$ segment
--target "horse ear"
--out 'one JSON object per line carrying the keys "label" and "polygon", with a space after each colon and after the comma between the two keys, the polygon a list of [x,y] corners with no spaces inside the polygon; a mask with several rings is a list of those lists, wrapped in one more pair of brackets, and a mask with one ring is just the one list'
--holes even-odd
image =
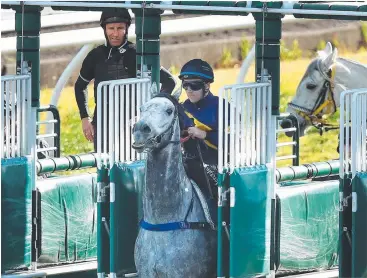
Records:
{"label": "horse ear", "polygon": [[336,48],[322,60],[321,65],[321,69],[325,72],[326,72],[330,69],[331,69],[334,64],[335,64],[338,52]]}
{"label": "horse ear", "polygon": [[153,82],[150,88],[151,94],[152,97],[156,96],[158,93],[158,88],[156,82]]}
{"label": "horse ear", "polygon": [[332,46],[330,42],[327,42],[327,43],[324,49],[317,52],[317,53],[319,57],[319,58],[324,59],[331,54],[333,50],[332,51]]}
{"label": "horse ear", "polygon": [[327,54],[325,55],[330,55],[333,51],[332,46],[333,45],[329,42],[328,41],[325,47],[324,52]]}
{"label": "horse ear", "polygon": [[177,90],[172,93],[172,95],[178,102],[181,95],[182,91],[181,87],[180,86]]}

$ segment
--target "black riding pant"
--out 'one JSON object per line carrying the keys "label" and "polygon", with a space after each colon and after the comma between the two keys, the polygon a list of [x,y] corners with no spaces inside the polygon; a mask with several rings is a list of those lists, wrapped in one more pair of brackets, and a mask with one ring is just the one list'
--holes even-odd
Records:
{"label": "black riding pant", "polygon": [[217,165],[204,164],[198,159],[187,159],[187,157],[184,161],[186,172],[189,178],[195,181],[195,182],[203,192],[205,196],[209,196],[213,195],[216,200],[218,199],[218,170]]}

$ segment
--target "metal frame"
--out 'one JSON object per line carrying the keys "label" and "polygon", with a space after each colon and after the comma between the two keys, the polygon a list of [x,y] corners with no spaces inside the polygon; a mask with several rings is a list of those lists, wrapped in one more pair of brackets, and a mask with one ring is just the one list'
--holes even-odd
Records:
{"label": "metal frame", "polygon": [[[292,159],[292,166],[299,166],[299,137],[300,139],[299,132],[299,125],[298,120],[293,114],[285,113],[277,117],[277,123],[280,119],[281,120],[286,118],[291,120],[292,122],[292,126],[294,127],[288,128],[284,128],[276,129],[276,134],[287,132],[293,132],[292,141],[288,142],[278,143],[276,144],[276,148],[279,148],[288,146],[292,146],[292,154],[278,157],[276,157],[276,161]],[[279,125],[278,123],[277,126]]]}
{"label": "metal frame", "polygon": [[[97,91],[97,101],[100,105],[97,106],[97,155],[98,159],[97,166],[99,170],[103,165],[107,166],[107,154],[108,152],[110,168],[116,162],[130,162],[142,159],[144,154],[137,154],[135,150],[131,147],[130,137],[133,125],[140,116],[140,112],[139,107],[151,98],[150,91],[151,78],[131,78],[114,81],[105,81],[98,84]],[[130,112],[136,111],[136,117],[130,118]],[[102,154],[105,154],[104,159],[102,164]],[[124,132],[118,132],[123,127]],[[106,121],[110,118],[115,121]],[[107,107],[109,114],[107,116]],[[120,114],[119,111],[125,111]],[[101,115],[103,110],[103,117]],[[101,128],[108,126],[108,128]]]}
{"label": "metal frame", "polygon": [[54,126],[54,132],[46,134],[41,134],[43,135],[38,134],[36,138],[38,139],[43,138],[53,138],[53,146],[48,148],[37,148],[37,154],[38,152],[47,151],[54,151],[54,157],[60,157],[60,152],[61,130],[61,125],[59,112],[55,106],[53,105],[49,105],[47,106],[39,107],[37,110],[38,113],[47,112],[51,112],[53,116],[53,120],[37,121],[37,126],[51,124],[55,125]]}
{"label": "metal frame", "polygon": [[218,170],[221,174],[228,170],[231,174],[235,168],[265,164],[269,162],[272,152],[269,141],[264,135],[270,132],[271,110],[266,108],[271,106],[271,83],[267,82],[263,83],[258,83],[240,84],[225,86],[219,91],[219,131],[218,158]]}
{"label": "metal frame", "polygon": [[[366,155],[363,156],[363,150],[366,154],[366,143],[362,141],[367,139],[367,134],[363,134],[363,131],[366,131],[367,109],[363,104],[367,104],[367,88],[365,89],[360,89],[348,90],[341,93],[340,100],[340,126],[339,139],[340,145],[339,149],[340,155],[339,162],[340,160],[340,168],[339,175],[342,179],[346,173],[352,173],[352,177],[355,177],[357,171],[367,171],[366,159]],[[349,128],[347,128],[344,135],[344,126],[351,127],[352,134],[349,134]],[[344,141],[346,142],[344,147]]]}
{"label": "metal frame", "polygon": [[[24,75],[9,75],[1,77],[1,105],[5,110],[5,114],[1,118],[1,127],[4,132],[1,132],[1,158],[6,158],[24,156],[30,154],[31,146],[30,137],[27,129],[30,125],[31,121],[31,75],[26,74]],[[12,110],[10,114],[10,102],[12,106]]]}
{"label": "metal frame", "polygon": [[[175,10],[200,11],[232,12],[239,13],[259,13],[263,12],[263,8],[258,8],[248,7],[252,1],[247,1],[246,7],[205,6],[191,5],[156,4],[152,3],[132,4],[107,3],[65,2],[55,2],[47,1],[43,2],[37,1],[23,3],[28,6],[57,7],[75,7],[98,8],[111,8],[150,9]],[[339,16],[348,16],[363,17],[367,16],[367,12],[354,11],[324,10],[300,9],[294,9],[294,5],[299,3],[287,3],[281,8],[276,8],[266,7],[266,13],[273,14],[278,14],[291,15],[295,14],[306,15]],[[3,1],[1,5],[21,5],[21,1]]]}

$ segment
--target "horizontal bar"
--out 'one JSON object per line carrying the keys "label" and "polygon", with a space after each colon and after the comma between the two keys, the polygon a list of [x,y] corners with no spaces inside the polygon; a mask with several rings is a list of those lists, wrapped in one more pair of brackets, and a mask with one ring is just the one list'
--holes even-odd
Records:
{"label": "horizontal bar", "polygon": [[5,76],[1,76],[1,82],[11,81],[18,80],[23,80],[32,78],[29,76],[31,75],[3,75]]}
{"label": "horizontal bar", "polygon": [[27,274],[27,272],[23,272],[12,274],[3,274],[2,273],[1,278],[34,278],[47,277],[47,274],[44,272],[30,272],[30,270]]}
{"label": "horizontal bar", "polygon": [[45,121],[40,121],[36,122],[37,125],[46,124],[56,123],[59,121],[55,120],[49,120]]}
{"label": "horizontal bar", "polygon": [[298,130],[294,127],[290,128],[278,129],[277,128],[276,133],[282,132],[287,132],[294,131]]}
{"label": "horizontal bar", "polygon": [[46,158],[37,160],[36,165],[37,174],[51,173],[56,172],[81,169],[96,167],[96,158],[97,156],[94,152],[89,154],[72,155],[68,156],[55,158]]}
{"label": "horizontal bar", "polygon": [[277,142],[276,147],[280,147],[289,146],[296,145],[297,143],[293,141],[294,142],[288,142],[278,143]]}
{"label": "horizontal bar", "polygon": [[[140,8],[151,9],[174,10],[185,10],[208,11],[238,12],[251,13],[259,13],[263,12],[263,8],[234,7],[203,6],[174,5],[170,4],[156,4],[152,3],[144,4],[133,4],[111,3],[95,3],[91,2],[87,3],[70,2],[34,1],[25,1],[24,4],[29,6],[56,7],[69,7],[104,8],[134,8],[138,9]],[[285,14],[291,15],[295,14],[312,15],[319,15],[354,16],[359,17],[362,16],[367,16],[367,12],[344,11],[336,10],[314,10],[304,9],[282,8],[274,8],[266,7],[266,13]],[[21,5],[21,1],[2,1],[2,5]]]}
{"label": "horizontal bar", "polygon": [[[77,1],[73,2],[65,2],[59,1],[61,2],[47,1],[24,1],[24,5],[27,6],[56,7],[75,7],[96,8],[128,8],[133,9],[131,8],[136,8],[138,9],[142,7],[142,4],[132,4],[108,3],[78,2]],[[3,1],[2,0],[1,5],[18,5],[20,6],[22,1]]]}
{"label": "horizontal bar", "polygon": [[37,148],[36,150],[37,152],[48,151],[53,150],[57,150],[57,147],[50,147],[46,148]]}
{"label": "horizontal bar", "polygon": [[340,164],[338,160],[332,160],[332,161],[312,163],[313,164],[305,164],[298,166],[283,167],[275,170],[276,178],[277,183],[283,182],[287,182],[297,180],[304,180],[313,178],[320,177],[334,176],[339,174],[339,166]]}
{"label": "horizontal bar", "polygon": [[48,134],[44,134],[38,135],[37,134],[36,139],[48,138],[52,137],[56,137],[59,135],[56,133],[52,133]]}
{"label": "horizontal bar", "polygon": [[279,160],[283,160],[295,158],[298,156],[295,155],[289,155],[285,156],[282,156],[276,157],[277,162]]}

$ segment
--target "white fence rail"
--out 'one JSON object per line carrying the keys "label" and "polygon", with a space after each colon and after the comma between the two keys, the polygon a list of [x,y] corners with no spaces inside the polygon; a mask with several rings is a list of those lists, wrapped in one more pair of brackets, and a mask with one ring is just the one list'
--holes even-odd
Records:
{"label": "white fence rail", "polygon": [[140,106],[151,98],[150,83],[150,78],[132,78],[128,79],[101,82],[98,86],[97,91],[97,155],[98,159],[97,166],[99,169],[103,165],[107,165],[107,156],[111,167],[116,162],[132,162],[143,158],[144,154],[137,153],[132,147],[132,132],[133,126],[140,117]]}
{"label": "white fence rail", "polygon": [[345,173],[352,173],[353,178],[357,172],[367,172],[367,149],[366,151],[367,137],[367,88],[362,89],[358,89],[345,91],[341,93],[340,116],[340,149],[340,165],[344,165],[340,169],[340,177],[343,178]]}
{"label": "white fence rail", "polygon": [[1,126],[2,130],[1,135],[1,140],[2,144],[1,151],[1,158],[6,158],[24,156],[30,154],[31,144],[30,135],[28,129],[30,126],[32,117],[31,102],[31,75],[9,75],[1,77],[1,104],[3,108],[3,114],[1,118]]}
{"label": "white fence rail", "polygon": [[228,170],[232,173],[235,168],[265,164],[271,160],[275,151],[275,120],[273,124],[270,108],[271,106],[271,83],[265,82],[263,83],[254,83],[226,86],[221,89],[219,95],[219,143],[218,147],[219,157],[218,167],[219,173],[223,173],[223,170]]}

